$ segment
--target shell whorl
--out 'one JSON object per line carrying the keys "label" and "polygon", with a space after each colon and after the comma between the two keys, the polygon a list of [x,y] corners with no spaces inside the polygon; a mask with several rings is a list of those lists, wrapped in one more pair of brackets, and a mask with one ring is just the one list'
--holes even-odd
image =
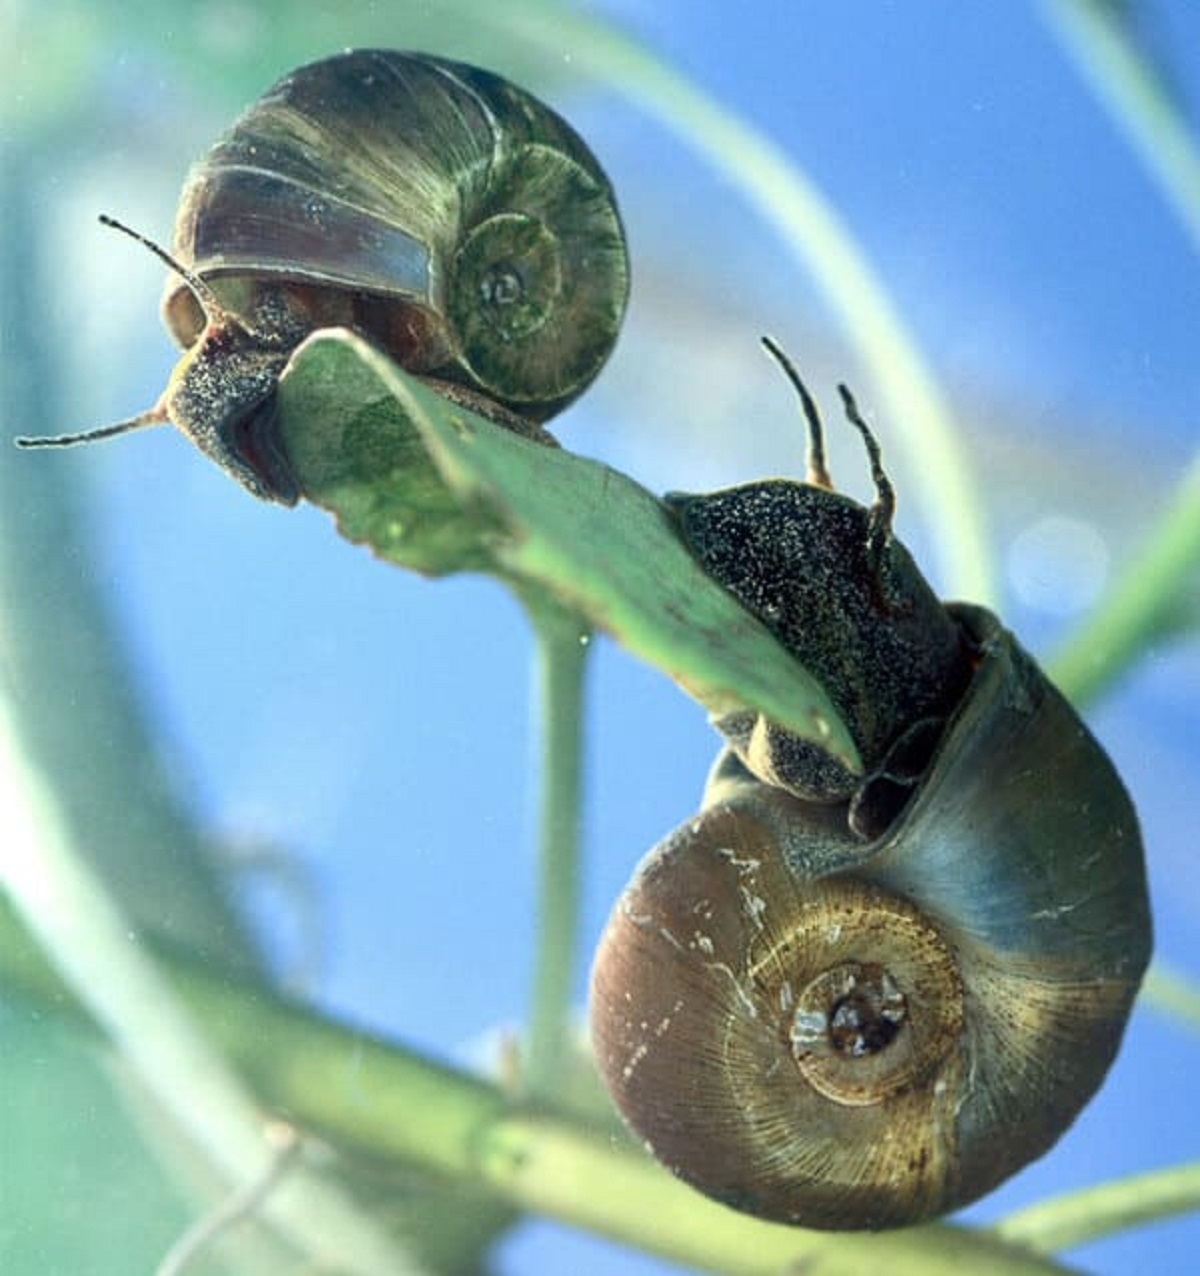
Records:
{"label": "shell whorl", "polygon": [[884,836],[866,844],[848,828],[844,807],[811,804],[754,778],[730,750],[713,771],[702,811],[646,857],[611,917],[593,969],[592,1033],[602,1075],[630,1125],[673,1172],[723,1202],[776,1220],[827,1228],[880,1228],[928,1219],[972,1201],[1050,1147],[1096,1090],[1114,1057],[1149,953],[1150,923],[1136,818],[1112,766],[1073,712],[989,612],[953,607],[980,654],[965,702],[952,719],[915,797]]}
{"label": "shell whorl", "polygon": [[[263,278],[334,289],[412,307],[411,328],[421,331],[415,370],[449,376],[536,420],[550,416],[588,386],[613,347],[627,297],[628,273],[622,228],[609,182],[584,143],[554,111],[494,74],[443,59],[384,50],[356,50],[302,67],[281,79],[245,112],[191,172],[183,193],[174,236],[175,255],[206,279]],[[171,280],[163,302],[168,324],[186,346],[204,323],[191,296]]]}

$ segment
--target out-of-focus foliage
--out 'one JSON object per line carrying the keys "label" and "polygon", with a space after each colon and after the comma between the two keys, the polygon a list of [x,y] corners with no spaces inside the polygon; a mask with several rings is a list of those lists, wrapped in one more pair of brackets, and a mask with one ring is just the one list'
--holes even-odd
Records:
{"label": "out-of-focus foliage", "polygon": [[[271,978],[306,939],[277,884],[253,890],[230,867],[244,842],[268,839],[312,863],[331,961],[313,990],[320,1004],[462,1058],[466,1035],[521,1020],[532,923],[520,796],[528,769],[523,727],[525,634],[508,602],[487,585],[409,582],[335,543],[326,520],[257,509],[165,431],[83,454],[31,457],[0,448],[0,690],[22,710],[27,749],[56,781],[80,842],[141,933],[185,944],[242,981]],[[1003,570],[1005,617],[1036,651],[1069,636],[1152,530],[1196,444],[1196,364],[1176,352],[1195,329],[1195,262],[1156,196],[1033,14],[913,5],[856,16],[816,2],[728,10],[610,5],[619,19],[820,180],[944,380],[985,493],[979,516]],[[164,240],[183,170],[240,107],[284,69],[348,44],[416,47],[487,64],[550,96],[594,141],[618,188],[633,242],[635,304],[617,358],[562,434],[657,491],[800,470],[801,436],[789,394],[756,351],[759,332],[774,330],[814,380],[849,379],[868,408],[879,400],[762,214],[694,165],[628,105],[632,85],[582,90],[579,9],[524,5],[511,29],[495,4],[36,4],[9,0],[0,11],[0,423],[3,433],[57,433],[125,415],[157,394],[172,358],[154,317],[158,268],[94,229],[95,212],[118,212]],[[16,1273],[149,1271],[209,1194],[152,1133],[93,1035],[52,1024],[36,1000],[0,1001],[0,1269]],[[1146,830],[1162,955],[1195,978],[1200,892],[1194,853],[1198,582],[1182,578],[1174,623],[1095,707],[1093,721],[1130,783]],[[604,653],[595,665],[586,945],[642,849],[691,808],[713,745],[696,711],[664,681]],[[1198,1058],[1194,1032],[1143,1012],[1106,1091],[1057,1151],[972,1214],[977,1221],[1074,1185],[1195,1154],[1195,1112],[1161,1096]],[[662,1270],[546,1228],[520,1231],[497,1260],[504,1270]],[[1195,1220],[1124,1237],[1080,1256],[1095,1271],[1179,1270],[1196,1247]],[[1169,67],[1184,121],[1198,93],[1189,5],[1125,5]],[[444,1270],[464,1270],[508,1212],[452,1199],[429,1242]],[[923,560],[933,555],[888,419],[874,416],[901,493],[902,532]],[[391,1184],[369,1163],[348,1174],[373,1212]],[[834,475],[852,490],[862,471],[853,439],[841,453],[834,437]]]}

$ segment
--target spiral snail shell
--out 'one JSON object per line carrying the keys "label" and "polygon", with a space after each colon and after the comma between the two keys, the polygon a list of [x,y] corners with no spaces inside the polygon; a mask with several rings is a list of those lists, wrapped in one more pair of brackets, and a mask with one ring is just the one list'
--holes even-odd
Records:
{"label": "spiral snail shell", "polygon": [[[886,1228],[933,1218],[979,1197],[1053,1145],[1099,1086],[1117,1050],[1150,952],[1151,926],[1139,830],[1132,805],[1111,762],[1067,702],[991,612],[975,606],[944,604],[934,619],[933,644],[948,623],[957,637],[942,667],[952,695],[884,700],[892,719],[872,734],[858,788],[803,784],[803,756],[776,732],[777,749],[750,750],[739,726],[711,774],[701,809],[648,854],[614,909],[597,952],[592,977],[591,1030],[600,1072],[628,1124],[675,1174],[725,1204],[778,1221],[831,1229]],[[855,597],[861,572],[911,567],[878,545],[863,559],[833,542],[823,551],[834,563],[795,562],[795,574],[837,582],[839,561],[854,575],[843,587]],[[874,581],[874,621],[853,631],[891,650],[884,636],[897,593]],[[794,520],[835,495],[818,486],[801,495],[781,491],[780,520]],[[767,623],[787,612],[801,629],[796,601],[774,596],[787,582],[768,565]],[[808,599],[819,620],[857,615],[857,605]],[[719,492],[715,499],[725,547],[737,501]],[[891,537],[890,526],[860,507],[859,534]],[[760,518],[767,485],[750,485],[743,513]],[[908,737],[905,764],[897,765],[896,740]],[[732,571],[735,584],[754,572],[741,562]],[[778,749],[794,784],[780,784]],[[922,611],[903,603],[898,624]]]}
{"label": "spiral snail shell", "polygon": [[615,343],[628,292],[628,268],[622,227],[610,184],[588,147],[562,118],[534,97],[490,72],[427,54],[356,49],[300,67],[265,92],[191,170],[181,195],[170,256],[143,239],[173,268],[163,298],[163,320],[186,353],[157,405],[132,422],[49,443],[98,437],[132,426],[170,420],[255,495],[292,505],[300,493],[272,430],[274,387],[294,347],[314,328],[337,325],[354,328],[449,397],[545,443],[554,441],[539,425],[570,402],[594,379]]}

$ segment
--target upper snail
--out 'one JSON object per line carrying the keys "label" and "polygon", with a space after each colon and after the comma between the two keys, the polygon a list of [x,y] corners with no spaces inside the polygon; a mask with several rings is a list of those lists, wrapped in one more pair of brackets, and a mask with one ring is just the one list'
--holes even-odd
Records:
{"label": "upper snail", "polygon": [[256,496],[294,505],[300,492],[272,429],[275,384],[293,349],[311,330],[346,325],[368,337],[410,371],[430,379],[447,396],[542,441],[552,441],[539,425],[587,389],[614,346],[629,290],[623,230],[609,181],[586,145],[560,116],[528,93],[489,72],[427,54],[357,49],[290,72],[254,103],[192,169],[181,194],[170,257],[149,243],[172,268],[163,303],[164,320],[185,353],[156,406],[129,423],[59,439],[22,441],[28,445],[76,442],[169,420]]}

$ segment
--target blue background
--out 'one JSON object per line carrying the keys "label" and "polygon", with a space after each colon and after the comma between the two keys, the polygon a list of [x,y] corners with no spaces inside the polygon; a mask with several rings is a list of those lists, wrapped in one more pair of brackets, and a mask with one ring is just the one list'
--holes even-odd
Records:
{"label": "blue background", "polygon": [[[1033,6],[939,2],[699,4],[614,2],[598,7],[788,151],[819,185],[859,239],[949,396],[982,485],[1007,618],[1034,651],[1049,652],[1136,549],[1200,438],[1200,275],[1194,246]],[[171,431],[153,431],[83,452],[23,459],[83,473],[102,550],[93,568],[114,608],[169,756],[203,820],[232,844],[285,847],[309,872],[316,891],[320,962],[311,990],[321,1005],[445,1056],[474,1059],[492,1032],[517,1027],[526,1012],[533,937],[534,741],[530,730],[529,635],[516,604],[487,580],[429,582],[391,571],[337,538],[324,515],[256,505]],[[697,489],[800,468],[802,441],[790,392],[756,347],[759,332],[772,331],[794,355],[827,406],[844,378],[869,408],[877,392],[811,285],[752,207],[617,91],[574,77],[568,41],[545,93],[590,139],[620,194],[636,276],[629,325],[603,379],[556,427],[566,444],[626,470],[653,489]],[[161,275],[153,260],[93,224],[102,209],[166,239],[182,172],[231,115],[194,60],[183,66],[167,52],[122,44],[97,60],[92,137],[48,160],[49,318],[72,338],[63,365],[68,429],[129,415],[156,398],[174,358],[155,316]],[[637,858],[694,809],[716,741],[700,710],[663,678],[601,641],[589,675],[585,904],[577,993],[586,1000],[586,956]],[[1087,712],[1126,777],[1144,820],[1161,955],[1200,979],[1199,649],[1194,639],[1158,647]],[[1049,1194],[1200,1155],[1197,1033],[1140,1008],[1108,1085],[1059,1147],[966,1215],[987,1220]],[[502,1243],[501,1272],[661,1272],[665,1266],[549,1223],[529,1222]],[[1097,1244],[1071,1257],[1098,1273],[1180,1270],[1200,1246],[1200,1223],[1193,1217]],[[1145,29],[1195,121],[1200,90],[1200,6],[1146,4]],[[285,966],[315,957],[286,896],[260,878],[246,893]],[[275,77],[270,19],[233,7],[210,56],[242,37],[261,61],[263,87]],[[865,497],[868,478],[854,443],[834,430],[832,464],[840,487]],[[905,465],[888,456],[901,496],[900,529],[921,560],[931,561],[926,533],[904,501]],[[396,5],[394,44],[407,44],[404,8]]]}

